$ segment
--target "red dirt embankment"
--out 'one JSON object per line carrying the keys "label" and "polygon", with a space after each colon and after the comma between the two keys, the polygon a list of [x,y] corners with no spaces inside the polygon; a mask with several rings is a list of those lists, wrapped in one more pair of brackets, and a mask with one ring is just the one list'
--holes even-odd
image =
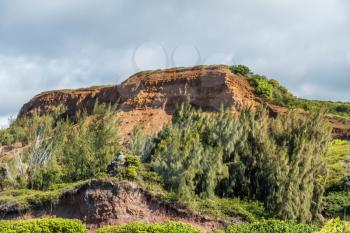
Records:
{"label": "red dirt embankment", "polygon": [[92,180],[68,190],[64,193],[58,201],[52,202],[48,201],[40,205],[28,207],[21,207],[16,205],[0,208],[0,213],[1,219],[28,219],[44,217],[59,217],[71,219],[81,219],[93,233],[96,228],[110,223],[110,225],[128,223],[136,221],[140,221],[150,223],[160,223],[168,220],[185,222],[206,231],[211,231],[215,229],[222,229],[228,224],[238,223],[245,220],[238,216],[232,218],[226,222],[195,212],[175,202],[167,202],[143,189],[139,187],[136,183],[128,182],[121,182],[111,179],[107,180]]}

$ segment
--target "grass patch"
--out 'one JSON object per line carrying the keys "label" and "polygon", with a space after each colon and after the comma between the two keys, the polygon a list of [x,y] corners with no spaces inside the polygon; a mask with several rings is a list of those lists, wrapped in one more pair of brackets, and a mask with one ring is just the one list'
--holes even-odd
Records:
{"label": "grass patch", "polygon": [[0,221],[0,229],[1,233],[14,233],[18,232],[25,233],[29,232],[33,233],[37,232],[46,233],[54,232],[55,233],[86,233],[88,232],[85,226],[81,221],[77,220],[71,220],[59,218],[42,218],[44,219],[21,220],[16,220],[14,221],[10,220]]}
{"label": "grass patch", "polygon": [[350,215],[350,192],[344,191],[342,192],[331,192],[327,194],[324,198],[325,207],[324,209],[324,213],[326,217],[341,217],[347,219],[345,220],[350,220],[349,213]]}
{"label": "grass patch", "polygon": [[182,223],[169,221],[161,224],[155,224],[137,223],[133,223],[122,225],[109,226],[103,227],[98,230],[97,229],[97,233],[180,233],[200,233],[201,231],[195,228],[190,225]]}
{"label": "grass patch", "polygon": [[324,209],[323,214],[327,217],[340,217],[345,218],[350,212],[350,142],[341,140],[334,140],[331,145],[325,158],[326,162],[329,172],[329,177],[326,186],[326,193],[323,199],[324,205]]}
{"label": "grass patch", "polygon": [[68,192],[75,189],[79,186],[88,182],[89,181],[78,181],[80,182],[65,184],[61,184],[53,187],[47,191],[43,191],[27,189],[17,189],[7,190],[0,192],[0,209],[4,209],[10,206],[15,206],[21,209],[30,208],[28,207],[43,205],[49,203],[56,203],[64,193]]}
{"label": "grass patch", "polygon": [[231,68],[232,73],[246,76],[250,83],[255,89],[255,94],[264,98],[268,100],[272,103],[278,105],[286,107],[290,109],[303,109],[307,111],[313,110],[324,109],[330,116],[335,117],[346,120],[350,119],[350,102],[341,102],[313,100],[309,100],[296,97],[291,93],[277,81],[258,74],[254,74],[249,68],[243,65],[239,65],[233,66]]}
{"label": "grass patch", "polygon": [[328,181],[326,187],[328,189],[340,183],[344,177],[346,177],[350,176],[350,143],[349,141],[339,140],[334,140],[329,148],[325,158],[327,166],[329,170],[329,176]]}
{"label": "grass patch", "polygon": [[192,201],[188,204],[190,208],[209,215],[218,219],[228,220],[234,217],[242,217],[245,221],[254,222],[258,220],[263,218],[268,217],[262,203],[255,201],[249,201],[241,200],[237,198],[214,198],[210,199],[199,199]]}
{"label": "grass patch", "polygon": [[250,223],[246,223],[238,224],[230,226],[224,231],[221,233],[310,233],[315,232],[319,229],[316,227],[311,225],[301,224],[291,221],[267,220],[269,221],[264,221],[248,224]]}

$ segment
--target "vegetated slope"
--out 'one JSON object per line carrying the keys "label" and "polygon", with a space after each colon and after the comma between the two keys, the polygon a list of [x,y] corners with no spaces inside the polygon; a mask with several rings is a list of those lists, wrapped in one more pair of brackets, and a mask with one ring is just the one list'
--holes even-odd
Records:
{"label": "vegetated slope", "polygon": [[[116,103],[119,110],[120,118],[123,130],[124,139],[128,137],[134,126],[138,124],[144,124],[146,130],[150,132],[159,131],[165,123],[169,122],[170,116],[174,111],[177,104],[190,98],[191,105],[208,112],[219,111],[221,107],[232,109],[234,111],[240,111],[245,108],[250,107],[254,108],[262,104],[266,104],[273,114],[285,113],[288,109],[280,102],[272,98],[267,98],[263,95],[259,95],[259,87],[254,86],[247,76],[250,75],[233,74],[232,67],[221,65],[214,65],[212,66],[199,66],[188,68],[175,68],[163,70],[149,71],[142,72],[135,74],[119,85],[87,88],[85,89],[53,91],[45,92],[36,96],[22,107],[19,114],[19,117],[27,116],[36,111],[41,114],[47,113],[59,107],[66,107],[68,115],[72,115],[78,111],[84,110],[91,112],[96,100],[103,102]],[[330,117],[330,122],[333,126],[334,136],[338,138],[347,138],[350,133],[350,121],[334,117]],[[297,98],[297,107],[303,106],[303,100]],[[319,102],[314,102],[316,107],[320,105]]]}
{"label": "vegetated slope", "polygon": [[52,194],[43,195],[40,199],[40,194],[36,195],[28,195],[27,200],[18,200],[10,201],[6,200],[6,193],[0,194],[0,213],[1,219],[27,219],[52,216],[83,220],[89,228],[95,228],[101,225],[108,224],[115,224],[128,223],[134,221],[143,221],[153,223],[162,222],[166,220],[173,220],[186,222],[199,227],[204,230],[221,229],[227,224],[241,222],[241,217],[232,218],[230,222],[223,222],[192,211],[179,204],[165,201],[158,196],[152,194],[139,186],[135,183],[126,181],[122,182],[112,179],[95,179],[72,186],[61,190],[61,192],[55,196]]}

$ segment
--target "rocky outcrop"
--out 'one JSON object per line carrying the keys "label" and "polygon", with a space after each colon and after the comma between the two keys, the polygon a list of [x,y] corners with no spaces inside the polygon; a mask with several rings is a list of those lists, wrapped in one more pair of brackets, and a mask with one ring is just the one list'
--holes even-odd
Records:
{"label": "rocky outcrop", "polygon": [[139,124],[143,124],[148,132],[153,132],[159,130],[165,123],[169,122],[171,115],[178,104],[189,99],[193,106],[201,108],[205,111],[218,111],[221,107],[230,108],[234,111],[239,111],[244,107],[259,105],[259,99],[253,93],[254,89],[249,84],[247,80],[243,77],[233,75],[228,67],[224,66],[198,66],[191,68],[177,68],[147,72],[141,72],[134,75],[119,85],[75,90],[66,90],[45,92],[36,96],[22,107],[18,117],[28,116],[36,112],[40,114],[47,113],[61,107],[65,107],[69,116],[85,109],[88,113],[91,112],[96,101],[116,104],[118,109],[122,126],[122,133],[125,139],[129,135],[135,125]]}
{"label": "rocky outcrop", "polygon": [[253,93],[253,89],[245,78],[233,75],[228,67],[224,66],[199,66],[191,68],[176,68],[151,72],[142,72],[134,75],[119,85],[107,87],[82,89],[78,90],[68,90],[45,92],[36,96],[30,101],[23,106],[19,113],[19,117],[29,115],[36,111],[39,113],[46,113],[60,106],[64,106],[68,109],[69,113],[73,113],[79,110],[85,109],[90,110],[97,99],[102,102],[118,103],[118,108],[124,111],[131,111],[136,109],[159,108],[163,109],[169,112],[173,111],[177,103],[190,99],[192,105],[210,111],[216,111],[222,106],[231,108],[238,111],[245,106],[254,106],[258,104],[259,100]]}
{"label": "rocky outcrop", "polygon": [[[65,107],[69,116],[85,109],[88,113],[91,112],[96,101],[111,103],[116,104],[121,116],[122,132],[125,139],[136,124],[144,124],[146,130],[150,132],[159,130],[162,126],[170,120],[170,116],[174,112],[176,105],[188,99],[193,106],[200,108],[204,111],[218,111],[221,107],[233,109],[231,111],[239,111],[246,107],[255,107],[266,101],[254,95],[254,89],[244,77],[233,74],[228,66],[220,66],[200,66],[189,68],[175,68],[162,70],[142,72],[135,74],[119,85],[75,90],[66,90],[46,92],[36,96],[30,101],[23,106],[19,113],[19,117],[31,115],[35,112],[41,114],[49,112],[61,107]],[[350,134],[350,122],[342,121],[332,117],[330,121],[334,128],[334,137],[348,138]],[[268,105],[273,116],[288,111],[285,108],[268,104]]]}

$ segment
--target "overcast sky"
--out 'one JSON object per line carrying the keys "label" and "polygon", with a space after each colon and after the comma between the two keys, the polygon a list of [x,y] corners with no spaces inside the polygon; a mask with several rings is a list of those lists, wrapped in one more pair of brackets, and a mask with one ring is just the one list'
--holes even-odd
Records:
{"label": "overcast sky", "polygon": [[34,95],[45,90],[119,83],[138,70],[164,68],[172,66],[191,66],[199,63],[212,64],[245,64],[254,71],[278,80],[296,95],[302,97],[316,99],[350,101],[350,20],[350,0],[344,0],[178,0],[10,0],[0,0],[0,125],[5,125],[9,116],[16,116],[22,104],[26,102]]}

